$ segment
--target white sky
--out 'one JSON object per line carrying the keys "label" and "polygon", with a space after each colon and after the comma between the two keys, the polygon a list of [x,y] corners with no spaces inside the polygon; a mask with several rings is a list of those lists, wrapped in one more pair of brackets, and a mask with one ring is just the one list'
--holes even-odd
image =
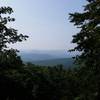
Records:
{"label": "white sky", "polygon": [[72,35],[77,33],[78,31],[73,25],[73,24],[69,22],[68,17],[69,19],[69,13],[78,11],[82,11],[82,7],[85,3],[87,1],[83,0],[0,0],[0,6],[11,6],[14,10],[14,12],[12,16],[16,18],[16,20],[15,22],[10,24],[10,26],[15,28],[18,29],[18,32],[23,33],[27,35],[29,35],[29,39],[26,41],[22,43],[18,43],[12,46],[13,47],[22,50],[34,50],[32,49],[39,50],[52,50],[69,49],[73,47],[73,44],[70,43],[72,39]]}

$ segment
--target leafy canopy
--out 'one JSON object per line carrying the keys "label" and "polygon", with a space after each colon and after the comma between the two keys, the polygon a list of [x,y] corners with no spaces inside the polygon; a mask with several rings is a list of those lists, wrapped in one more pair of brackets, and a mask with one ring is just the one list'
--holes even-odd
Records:
{"label": "leafy canopy", "polygon": [[94,66],[96,67],[100,65],[100,0],[87,0],[88,2],[89,3],[85,6],[84,7],[84,11],[81,13],[77,13],[77,12],[73,14],[70,14],[70,22],[74,23],[74,25],[78,27],[79,29],[80,27],[80,32],[73,36],[73,38],[72,43],[76,43],[78,45],[73,49],[71,50],[76,51],[82,52],[81,53],[81,55],[76,57],[77,60],[81,63],[83,63],[88,66]]}
{"label": "leafy canopy", "polygon": [[10,16],[13,12],[13,9],[10,7],[1,7],[0,10],[0,66],[7,66],[5,65],[9,66],[17,64],[16,66],[17,66],[19,62],[21,65],[21,60],[19,56],[16,54],[17,50],[13,49],[9,49],[8,44],[12,44],[11,43],[13,44],[17,42],[22,42],[22,41],[27,39],[28,37],[28,36],[21,34],[19,34],[17,30],[8,26],[8,23],[11,22],[15,21],[15,19],[10,17],[9,14]]}
{"label": "leafy canopy", "polygon": [[8,7],[1,7],[0,10],[0,51],[2,51],[6,49],[7,48],[7,44],[13,43],[20,42],[23,40],[27,40],[26,39],[28,36],[22,34],[18,34],[17,30],[13,28],[7,27],[7,25],[10,21],[11,22],[15,21],[15,19],[10,17],[10,16],[5,17],[4,15],[6,14],[10,14],[9,15],[13,13],[13,12],[12,8]]}

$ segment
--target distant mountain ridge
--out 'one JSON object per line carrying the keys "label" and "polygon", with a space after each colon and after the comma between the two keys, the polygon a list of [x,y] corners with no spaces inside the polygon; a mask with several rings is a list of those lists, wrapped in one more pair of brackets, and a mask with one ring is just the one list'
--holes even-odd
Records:
{"label": "distant mountain ridge", "polygon": [[39,50],[33,50],[29,51],[21,51],[20,54],[19,54],[24,62],[30,62],[37,65],[46,66],[52,66],[56,65],[61,64],[65,66],[73,66],[73,59],[72,58],[73,54],[70,53],[65,51],[66,50],[41,50],[43,51]]}
{"label": "distant mountain ridge", "polygon": [[49,60],[35,61],[32,62],[33,64],[43,66],[53,66],[60,65],[60,64],[64,66],[65,68],[69,68],[74,66],[74,60],[71,58],[61,58],[57,59],[53,59]]}
{"label": "distant mountain ridge", "polygon": [[75,54],[68,52],[66,51],[68,50],[32,50],[30,51],[21,51],[19,55],[21,55],[22,59],[26,61],[30,61],[30,60],[34,61],[35,59],[35,61],[42,60],[54,59],[61,58],[70,58]]}
{"label": "distant mountain ridge", "polygon": [[29,53],[23,53],[22,55],[21,53],[21,58],[25,61],[31,61],[29,62],[36,61],[37,61],[49,59],[53,59],[56,58],[48,54],[41,54]]}

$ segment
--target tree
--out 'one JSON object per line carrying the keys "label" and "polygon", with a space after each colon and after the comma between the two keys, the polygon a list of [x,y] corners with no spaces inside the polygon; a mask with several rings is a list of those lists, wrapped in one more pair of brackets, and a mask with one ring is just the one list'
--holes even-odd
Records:
{"label": "tree", "polygon": [[83,62],[87,65],[94,66],[98,66],[100,64],[99,60],[100,62],[100,56],[99,58],[100,52],[99,53],[100,49],[100,20],[99,22],[100,16],[100,0],[89,0],[89,3],[86,5],[83,13],[78,13],[70,14],[70,18],[71,22],[73,22],[75,26],[79,26],[77,27],[81,29],[80,32],[73,36],[73,38],[72,43],[76,43],[78,45],[72,50],[76,51],[74,50],[78,51],[81,51],[81,55],[77,57],[80,59],[79,60],[85,61]]}
{"label": "tree", "polygon": [[[20,80],[20,78],[23,78],[23,74],[19,74],[21,73],[18,71],[24,70],[23,62],[22,61],[20,57],[20,56],[17,55],[18,50],[14,49],[8,47],[8,44],[19,42],[23,42],[22,41],[27,39],[28,37],[28,36],[21,34],[19,34],[17,30],[13,28],[10,28],[8,25],[9,22],[11,22],[15,21],[15,19],[10,17],[9,15],[13,13],[13,11],[11,7],[1,7],[0,10],[0,99],[5,100],[17,100],[22,99],[27,100],[31,100],[31,99],[30,97],[29,99],[29,94],[31,98],[32,96],[28,93],[26,88],[22,83]],[[19,76],[19,79],[17,79],[17,76]],[[25,73],[25,72],[26,71],[22,72]],[[6,16],[7,15],[9,16]]]}
{"label": "tree", "polygon": [[[94,85],[90,82],[93,82],[94,79],[95,84],[94,82],[95,89],[94,87],[95,91],[94,94],[96,93],[97,98],[99,98],[100,94],[100,90],[99,86],[100,82],[99,79],[100,81],[100,0],[87,0],[88,4],[85,6],[84,7],[84,11],[82,13],[78,13],[76,12],[72,14],[70,14],[70,22],[74,23],[74,25],[78,27],[79,29],[80,27],[80,32],[73,36],[73,38],[72,43],[76,43],[78,45],[73,49],[70,51],[77,51],[81,52],[81,55],[79,55],[75,57],[77,62],[81,65],[79,66],[83,66],[85,67],[85,71],[83,72],[87,73],[84,77],[87,75],[88,75],[87,78],[88,76],[87,80],[89,79],[90,84],[88,84],[88,86],[91,85],[89,86]],[[89,77],[90,76],[92,77]]]}
{"label": "tree", "polygon": [[[10,17],[11,16],[7,16],[6,18],[6,14],[10,15],[11,14],[13,13],[13,9],[10,7],[1,7],[0,10],[0,67],[4,66],[6,63],[6,62],[11,64],[12,62],[15,66],[15,61],[19,61],[21,62],[21,61],[20,57],[16,54],[17,50],[13,49],[9,49],[8,47],[8,43],[9,44],[13,43],[11,44],[18,42],[22,42],[22,40],[27,40],[25,39],[29,37],[27,36],[22,34],[18,34],[18,31],[16,29],[12,28],[11,28],[7,26],[9,22],[11,22],[15,21],[15,19]],[[14,59],[15,57],[15,60]]]}
{"label": "tree", "polygon": [[11,16],[6,17],[2,17],[2,15],[7,14],[12,14],[13,12],[12,8],[8,7],[1,7],[0,10],[0,51],[2,51],[6,49],[7,47],[7,43],[11,44],[10,43],[22,42],[22,40],[27,40],[25,39],[29,36],[25,36],[22,34],[18,34],[17,30],[12,28],[7,27],[7,23],[10,22],[15,21],[15,19],[10,17]]}

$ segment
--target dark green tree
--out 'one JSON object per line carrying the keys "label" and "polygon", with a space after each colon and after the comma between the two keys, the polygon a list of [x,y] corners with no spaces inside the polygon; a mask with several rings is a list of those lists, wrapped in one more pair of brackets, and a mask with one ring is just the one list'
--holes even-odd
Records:
{"label": "dark green tree", "polygon": [[[90,94],[86,93],[87,95],[91,94],[92,95],[97,96],[96,100],[98,100],[98,99],[100,95],[100,85],[99,87],[100,81],[99,82],[100,78],[100,0],[87,0],[87,5],[84,6],[84,11],[81,13],[76,12],[72,14],[70,14],[70,22],[75,23],[73,24],[79,28],[80,28],[80,32],[73,36],[73,38],[72,43],[76,43],[78,45],[73,49],[70,51],[77,51],[81,52],[81,54],[75,57],[77,62],[79,63],[81,67],[83,66],[84,68],[82,69],[84,76],[84,80],[83,82],[87,84],[84,84],[84,87],[88,87],[89,88],[84,88],[85,92],[88,91],[90,92],[88,93]],[[95,99],[91,98],[93,99],[90,99],[86,97],[87,98],[82,99],[89,100]],[[89,90],[90,88],[90,91]]]}
{"label": "dark green tree", "polygon": [[85,12],[79,13],[70,14],[70,18],[71,22],[73,22],[75,26],[78,26],[76,27],[80,28],[80,32],[73,36],[73,38],[72,43],[76,43],[78,45],[72,50],[80,51],[81,53],[82,54],[76,57],[78,59],[79,57],[79,61],[80,59],[82,64],[84,62],[85,65],[90,66],[94,66],[96,67],[100,65],[100,56],[99,58],[100,52],[100,20],[99,22],[100,18],[100,0],[87,0],[90,2],[85,6],[84,11]]}
{"label": "dark green tree", "polygon": [[[18,42],[22,42],[22,41],[27,39],[28,36],[21,34],[19,34],[17,30],[13,28],[9,27],[8,23],[15,21],[15,19],[10,17],[10,14],[14,13],[13,12],[12,8],[10,7],[0,7],[0,99],[3,100],[17,100],[22,99],[27,100],[31,100],[32,95],[31,95],[27,92],[28,90],[24,85],[22,81],[19,80],[22,79],[23,79],[24,73],[27,77],[26,73],[29,73],[24,71],[24,66],[22,61],[20,57],[20,56],[17,55],[17,52],[18,50],[11,48],[8,47],[8,45],[12,43],[12,44]],[[22,73],[20,72],[21,70],[25,72]]]}
{"label": "dark green tree", "polygon": [[[8,47],[8,43],[9,44],[13,43],[11,44],[18,42],[22,42],[22,40],[26,40],[26,39],[28,36],[21,34],[19,34],[17,30],[8,26],[8,23],[11,22],[15,21],[15,19],[10,17],[9,15],[13,13],[13,9],[10,7],[1,7],[0,10],[0,67],[4,66],[6,63],[7,61],[7,65],[9,63],[11,63],[9,64],[14,63],[15,66],[15,61],[18,61],[18,59],[21,61],[17,54],[16,55],[17,50],[11,49]],[[9,16],[6,16],[7,15]]]}
{"label": "dark green tree", "polygon": [[16,21],[14,20],[16,19],[9,17],[11,16],[4,17],[5,14],[12,14],[13,12],[12,8],[8,7],[1,7],[0,10],[0,52],[6,50],[7,46],[7,44],[19,42],[22,42],[22,40],[26,40],[27,36],[22,34],[18,34],[17,30],[13,28],[7,27],[8,22]]}

